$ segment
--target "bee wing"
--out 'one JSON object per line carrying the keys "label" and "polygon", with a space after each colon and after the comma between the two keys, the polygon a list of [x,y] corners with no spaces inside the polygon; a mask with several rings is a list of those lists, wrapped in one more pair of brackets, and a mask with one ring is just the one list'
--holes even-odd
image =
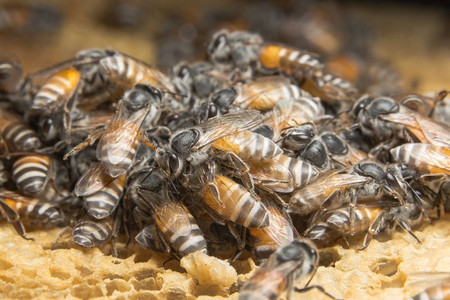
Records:
{"label": "bee wing", "polygon": [[262,120],[260,112],[255,110],[241,110],[243,111],[232,112],[222,116],[211,119],[204,123],[194,127],[200,130],[201,134],[199,139],[193,148],[194,152],[195,151],[225,136],[232,135],[245,130],[250,129],[260,124]]}
{"label": "bee wing", "polygon": [[282,214],[276,206],[272,202],[266,201],[264,202],[269,212],[270,226],[258,230],[264,230],[269,237],[279,245],[284,245],[292,241],[298,233],[294,228],[290,219]]}
{"label": "bee wing", "polygon": [[267,77],[259,78],[255,80],[244,85],[243,88],[242,97],[238,97],[235,101],[237,103],[247,103],[248,107],[253,101],[258,100],[264,103],[272,103],[277,100],[276,98],[276,94],[280,94],[280,89],[288,89],[290,82],[287,78],[278,76],[269,76]]}
{"label": "bee wing", "polygon": [[439,146],[450,147],[450,129],[443,124],[441,125],[428,119],[422,118],[417,120],[417,121],[421,128],[424,134],[431,144]]}
{"label": "bee wing", "polygon": [[288,167],[275,158],[269,160],[257,162],[249,162],[250,172],[255,179],[261,182],[261,184],[275,191],[282,192],[292,192],[294,183],[294,179],[292,174],[289,170]]}
{"label": "bee wing", "polygon": [[110,168],[109,164],[111,164],[112,168],[127,159],[130,152],[135,149],[136,140],[140,132],[140,128],[145,118],[152,107],[151,105],[148,108],[140,110],[129,116],[129,113],[121,106],[107,127],[98,144],[96,152],[97,159],[101,160],[109,171]]}
{"label": "bee wing", "polygon": [[[400,151],[408,147],[411,147],[410,153],[410,157],[411,157],[419,162],[424,164],[433,166],[443,170],[450,170],[450,149],[446,147],[442,147],[429,144],[405,144],[390,150],[393,152],[400,148]],[[399,157],[400,162],[404,164],[408,162],[402,159],[402,156]],[[424,147],[412,147],[415,145],[424,145]]]}
{"label": "bee wing", "polygon": [[115,179],[108,175],[103,165],[99,162],[92,164],[90,168],[79,178],[75,186],[74,191],[75,195],[79,197],[84,196],[90,195],[100,190],[106,186]]}

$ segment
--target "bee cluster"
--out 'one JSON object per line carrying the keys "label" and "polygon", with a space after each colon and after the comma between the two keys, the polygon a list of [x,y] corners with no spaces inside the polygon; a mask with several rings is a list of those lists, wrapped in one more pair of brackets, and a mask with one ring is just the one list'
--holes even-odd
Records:
{"label": "bee cluster", "polygon": [[400,226],[420,242],[412,231],[412,227],[449,212],[450,136],[448,107],[439,104],[448,94],[445,90],[432,97],[414,94],[392,95],[363,94],[349,82],[327,72],[319,56],[309,51],[266,42],[259,35],[242,31],[219,31],[214,34],[207,47],[208,60],[190,63],[182,62],[173,67],[170,76],[143,62],[112,49],[89,49],[78,52],[74,58],[24,77],[20,64],[8,58],[0,62],[1,109],[0,114],[1,154],[0,208],[2,215],[22,237],[27,238],[24,226],[70,226],[73,242],[83,247],[97,247],[125,233],[129,240],[133,238],[144,248],[173,254],[177,259],[199,250],[232,261],[247,252],[258,260],[267,259],[258,276],[244,285],[242,298],[252,297],[255,289],[263,289],[261,277],[275,269],[280,283],[272,295],[278,295],[285,287],[283,278],[305,276],[314,272],[318,263],[317,248],[306,239],[311,239],[318,245],[330,245],[338,238],[365,235],[361,249],[366,248],[373,237],[382,231]]}

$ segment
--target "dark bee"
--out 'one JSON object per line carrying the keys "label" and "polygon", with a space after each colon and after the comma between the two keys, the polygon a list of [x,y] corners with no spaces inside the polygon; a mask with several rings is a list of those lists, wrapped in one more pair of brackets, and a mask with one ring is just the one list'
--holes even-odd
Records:
{"label": "dark bee", "polygon": [[288,244],[279,248],[262,264],[242,287],[240,291],[239,299],[243,300],[258,299],[268,299],[273,300],[277,299],[285,290],[288,294],[288,299],[293,290],[301,292],[315,288],[330,297],[335,298],[325,292],[323,288],[319,286],[311,286],[304,289],[298,289],[293,287],[294,281],[315,273],[318,265],[319,256],[317,248],[308,240],[303,239],[299,240],[295,240]]}
{"label": "dark bee", "polygon": [[23,70],[21,64],[14,59],[5,54],[0,57],[0,92],[7,93],[11,93],[15,92],[18,88],[21,81],[23,77]]}

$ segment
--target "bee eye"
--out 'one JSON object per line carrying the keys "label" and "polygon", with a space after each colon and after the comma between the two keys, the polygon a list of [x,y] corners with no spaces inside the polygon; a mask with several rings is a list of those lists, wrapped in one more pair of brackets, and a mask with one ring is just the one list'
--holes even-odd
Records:
{"label": "bee eye", "polygon": [[180,163],[178,157],[174,154],[172,153],[169,157],[169,163],[170,173],[173,174],[177,173],[177,172],[180,167]]}
{"label": "bee eye", "polygon": [[218,52],[224,48],[227,42],[227,39],[225,35],[223,33],[216,38],[210,46],[208,50],[209,54],[212,55],[217,52]]}
{"label": "bee eye", "polygon": [[209,105],[208,114],[208,118],[211,118],[216,116],[217,114],[217,109],[216,105],[212,104]]}

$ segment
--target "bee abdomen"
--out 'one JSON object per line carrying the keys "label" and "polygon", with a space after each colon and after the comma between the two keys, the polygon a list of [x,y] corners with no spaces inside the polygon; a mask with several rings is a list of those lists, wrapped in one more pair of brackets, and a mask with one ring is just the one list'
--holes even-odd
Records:
{"label": "bee abdomen", "polygon": [[111,219],[98,220],[86,219],[81,219],[75,226],[73,230],[73,241],[79,245],[83,247],[89,248],[93,247],[98,246],[107,241],[111,236],[113,229],[113,223]]}
{"label": "bee abdomen", "polygon": [[12,175],[15,182],[18,187],[24,194],[28,195],[32,195],[37,193],[41,191],[46,183],[49,175],[50,160],[48,157],[41,155],[31,155],[27,156],[23,156],[14,162]]}
{"label": "bee abdomen", "polygon": [[285,156],[282,158],[287,161],[284,163],[287,164],[288,168],[292,175],[294,179],[294,189],[297,189],[306,185],[314,181],[318,177],[319,173],[316,168],[315,168],[309,163],[300,159],[296,159]]}
{"label": "bee abdomen", "polygon": [[173,233],[173,234],[170,238],[170,242],[172,246],[175,250],[177,252],[182,256],[198,251],[206,252],[206,241],[198,225],[194,223],[195,224],[190,224],[190,230],[189,234],[179,234],[186,231],[182,228],[177,232]]}
{"label": "bee abdomen", "polygon": [[88,212],[88,214],[97,219],[102,219],[106,217],[110,216],[117,206],[121,198],[122,194],[124,188],[125,176],[122,176],[112,181],[108,186],[93,194],[89,195],[85,197],[85,206]]}
{"label": "bee abdomen", "polygon": [[261,228],[269,226],[269,216],[267,210],[263,204],[255,199],[249,192],[245,192],[240,196],[238,201],[236,205],[233,209],[230,220],[238,224],[248,228]]}
{"label": "bee abdomen", "polygon": [[64,219],[64,215],[58,207],[51,203],[35,200],[37,201],[32,204],[27,205],[29,206],[25,206],[20,209],[19,214],[24,217],[29,219],[33,225],[46,226],[58,226],[63,224]]}
{"label": "bee abdomen", "polygon": [[13,122],[6,127],[3,132],[3,136],[8,143],[8,146],[12,148],[11,151],[31,151],[41,147],[42,144],[37,134],[22,122],[18,121],[19,122]]}

